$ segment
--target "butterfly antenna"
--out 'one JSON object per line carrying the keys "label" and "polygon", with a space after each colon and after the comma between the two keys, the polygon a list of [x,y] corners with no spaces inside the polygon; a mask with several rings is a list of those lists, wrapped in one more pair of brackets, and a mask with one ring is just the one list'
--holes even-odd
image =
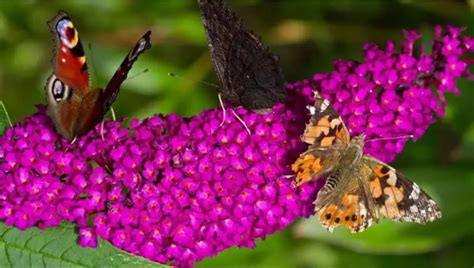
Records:
{"label": "butterfly antenna", "polygon": [[130,80],[139,76],[143,74],[148,72],[150,70],[147,68],[145,69],[140,72],[136,74],[132,75],[125,80]]}
{"label": "butterfly antenna", "polygon": [[0,100],[0,105],[3,111],[10,126],[11,128],[13,125],[10,118],[6,108],[3,102],[1,101]]}
{"label": "butterfly antenna", "polygon": [[414,136],[412,135],[405,135],[403,136],[391,137],[383,138],[379,138],[367,140],[365,140],[366,144],[368,142],[384,140],[391,140],[400,139],[409,138],[413,139]]}
{"label": "butterfly antenna", "polygon": [[[215,84],[204,81],[198,81],[198,83],[208,86],[213,87],[219,89],[219,86]],[[187,79],[175,73],[170,72],[169,71],[168,76],[173,77],[179,78],[194,82],[195,81],[193,81],[189,79]]]}

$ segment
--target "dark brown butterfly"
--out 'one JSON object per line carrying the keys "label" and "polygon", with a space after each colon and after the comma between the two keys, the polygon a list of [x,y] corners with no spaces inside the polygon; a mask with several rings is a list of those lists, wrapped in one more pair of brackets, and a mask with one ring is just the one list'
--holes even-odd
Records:
{"label": "dark brown butterfly", "polygon": [[224,98],[235,106],[241,106],[255,111],[266,112],[275,104],[284,101],[287,95],[286,88],[286,83],[278,63],[278,57],[272,54],[263,44],[258,36],[244,28],[240,19],[219,0],[198,0],[202,16],[202,20],[207,34],[209,49],[220,84],[220,92]]}
{"label": "dark brown butterfly", "polygon": [[138,41],[125,58],[105,88],[106,89],[91,89],[89,81],[89,74],[83,47],[73,23],[65,12],[60,11],[48,24],[55,37],[55,48],[53,51],[53,62],[54,72],[48,79],[45,89],[48,105],[48,114],[53,120],[57,131],[65,137],[70,140],[86,133],[101,121],[110,108],[111,104],[115,101],[121,85],[126,78],[129,71],[139,55],[147,49],[151,47],[150,40],[150,31],[146,32]]}

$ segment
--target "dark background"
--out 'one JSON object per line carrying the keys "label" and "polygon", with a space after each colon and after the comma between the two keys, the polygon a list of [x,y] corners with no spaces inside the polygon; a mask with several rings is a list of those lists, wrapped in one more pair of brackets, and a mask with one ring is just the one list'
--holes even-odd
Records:
{"label": "dark background", "polygon": [[[43,90],[47,77],[52,71],[51,62],[52,36],[45,23],[60,9],[66,10],[74,21],[86,50],[94,87],[104,86],[135,41],[148,29],[152,29],[152,49],[141,56],[131,73],[136,74],[147,68],[148,72],[126,81],[114,106],[117,115],[143,118],[158,113],[175,113],[191,117],[206,108],[216,107],[218,102],[215,88],[204,85],[202,81],[217,83],[210,60],[205,35],[195,1],[108,1],[81,0],[74,1],[0,1],[0,98],[5,104],[14,122],[35,111],[34,105],[45,102]],[[415,143],[410,142],[393,165],[418,183],[437,200],[443,212],[443,219],[426,226],[410,224],[395,224],[385,220],[361,234],[351,235],[345,230],[337,230],[333,235],[322,229],[316,219],[301,220],[285,230],[258,243],[256,249],[233,249],[225,251],[217,257],[202,262],[197,266],[313,267],[472,267],[474,263],[474,138],[474,119],[472,108],[474,97],[474,84],[461,79],[458,83],[463,97],[448,96],[447,114],[428,130],[424,136]],[[468,27],[466,34],[474,35],[474,1],[228,1],[230,5],[244,20],[246,26],[260,34],[265,42],[281,59],[281,65],[289,82],[311,77],[313,73],[330,71],[335,58],[362,60],[361,46],[366,42],[384,43],[388,39],[403,40],[402,29],[415,29],[424,34],[422,40],[427,45],[433,35],[433,26],[437,24],[449,24]],[[180,77],[169,77],[168,72],[178,73]]]}

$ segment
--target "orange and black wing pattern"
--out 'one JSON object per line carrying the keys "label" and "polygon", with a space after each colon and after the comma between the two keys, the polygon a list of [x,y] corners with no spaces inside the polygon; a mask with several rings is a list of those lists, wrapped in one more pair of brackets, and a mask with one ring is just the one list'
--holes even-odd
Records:
{"label": "orange and black wing pattern", "polygon": [[337,226],[342,225],[349,229],[352,233],[361,232],[370,226],[374,220],[376,221],[378,217],[374,204],[367,194],[368,189],[359,178],[353,177],[346,177],[350,175],[339,177],[338,174],[330,174],[325,185],[318,194],[315,204],[315,210],[319,215],[319,220],[323,226],[332,232]]}
{"label": "orange and black wing pattern", "polygon": [[323,98],[319,93],[315,91],[315,105],[308,107],[311,115],[310,121],[306,126],[305,130],[302,136],[303,141],[311,145],[311,147],[329,147],[334,144],[338,140],[343,144],[348,144],[350,140],[350,135],[345,125],[339,115],[334,109],[327,99]]}
{"label": "orange and black wing pattern", "polygon": [[350,141],[349,133],[338,113],[333,108],[328,101],[315,91],[315,105],[308,107],[311,115],[309,123],[307,124],[301,139],[310,145],[308,149],[300,156],[292,166],[292,169],[296,175],[294,184],[297,186],[309,181],[320,177],[330,170],[336,165],[341,153]]}
{"label": "orange and black wing pattern", "polygon": [[413,222],[423,224],[433,221],[441,217],[441,213],[436,203],[415,183],[411,181],[388,165],[376,159],[366,155],[361,160],[358,171],[348,169],[342,170],[340,166],[337,172],[330,172],[325,186],[321,189],[315,202],[315,211],[318,212],[321,224],[330,231],[340,225],[344,226],[354,233],[364,231],[374,222],[378,222],[381,216],[395,221],[406,222]]}
{"label": "orange and black wing pattern", "polygon": [[433,199],[416,184],[390,166],[376,159],[366,155],[362,161],[362,169],[369,170],[367,176],[370,192],[370,196],[374,201],[379,213],[385,217],[395,221],[414,222],[424,224],[435,220],[441,217],[441,213],[439,208]]}

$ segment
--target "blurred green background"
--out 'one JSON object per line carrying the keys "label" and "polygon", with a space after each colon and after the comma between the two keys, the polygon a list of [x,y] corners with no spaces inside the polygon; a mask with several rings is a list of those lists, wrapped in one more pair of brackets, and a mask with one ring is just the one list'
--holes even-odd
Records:
{"label": "blurred green background", "polygon": [[[135,41],[148,29],[152,29],[152,49],[140,57],[130,74],[136,74],[148,68],[148,72],[126,81],[114,106],[117,115],[142,118],[157,113],[176,113],[186,116],[191,116],[206,108],[216,107],[218,102],[215,88],[204,85],[201,81],[217,83],[210,60],[205,37],[196,2],[192,1],[116,1],[112,0],[44,1],[4,1],[0,2],[0,100],[4,101],[14,122],[35,111],[34,104],[45,103],[43,87],[51,70],[52,36],[45,23],[61,8],[67,11],[78,29],[87,54],[94,87],[104,86]],[[448,96],[447,116],[431,127],[417,143],[409,143],[394,165],[425,188],[438,202],[443,212],[443,219],[426,226],[411,224],[396,224],[384,221],[361,234],[351,235],[345,230],[337,230],[332,234],[322,229],[316,219],[301,220],[285,230],[257,243],[257,249],[232,249],[199,263],[198,267],[218,267],[222,266],[247,267],[424,267],[474,267],[474,114],[471,109],[474,98],[474,83],[466,81],[458,81],[463,97]],[[361,46],[368,41],[382,43],[388,39],[403,40],[401,29],[411,28],[423,32],[423,40],[427,45],[431,38],[433,26],[437,24],[449,24],[468,27],[466,34],[474,35],[474,1],[403,1],[228,1],[230,5],[244,20],[247,27],[260,34],[265,42],[281,59],[281,64],[288,82],[310,77],[313,73],[330,71],[333,59],[362,59]],[[178,73],[180,77],[169,77],[168,72]]]}

